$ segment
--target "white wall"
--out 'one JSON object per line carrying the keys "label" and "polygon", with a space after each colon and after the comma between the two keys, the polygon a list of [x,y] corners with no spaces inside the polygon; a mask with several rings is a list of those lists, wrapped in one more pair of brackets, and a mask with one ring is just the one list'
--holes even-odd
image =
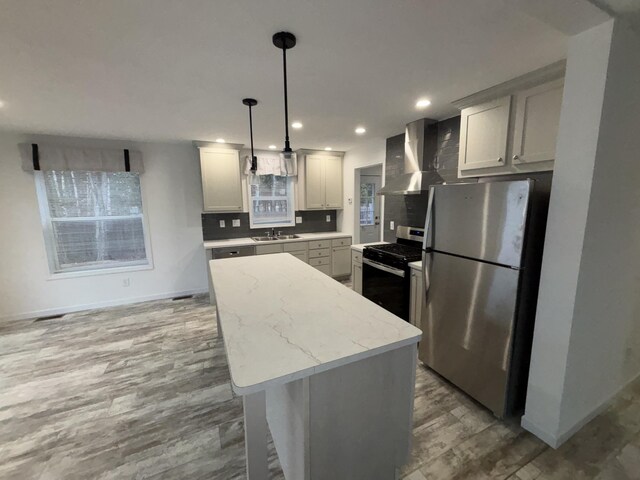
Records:
{"label": "white wall", "polygon": [[640,170],[638,166],[640,111],[640,39],[622,23],[611,21],[570,38],[564,95],[543,265],[524,426],[554,446],[560,444],[597,414],[617,392],[640,373],[640,274],[640,188]]}
{"label": "white wall", "polygon": [[[384,182],[384,166],[386,151],[386,139],[374,138],[360,144],[351,150],[346,152],[343,162],[344,173],[343,178],[343,184],[344,206],[342,211],[338,211],[337,220],[337,227],[338,231],[354,236],[354,242],[357,241],[356,232],[360,232],[356,227],[357,221],[354,208],[355,198],[355,183],[354,170],[358,168],[379,164],[383,164],[383,184]],[[383,218],[380,224],[384,225]],[[384,209],[381,208],[381,215]]]}
{"label": "white wall", "polygon": [[[201,223],[202,199],[199,163],[196,150],[191,144],[138,143],[102,140],[74,139],[4,133],[0,133],[0,272],[0,320],[23,318],[100,306],[119,304],[154,298],[171,297],[177,294],[207,291],[207,282]],[[21,170],[18,143],[35,142],[46,143],[71,144],[92,147],[132,148],[142,151],[146,171],[141,177],[141,186],[149,225],[154,268],[150,270],[50,280],[33,175]],[[123,287],[124,278],[130,278],[130,287]]]}

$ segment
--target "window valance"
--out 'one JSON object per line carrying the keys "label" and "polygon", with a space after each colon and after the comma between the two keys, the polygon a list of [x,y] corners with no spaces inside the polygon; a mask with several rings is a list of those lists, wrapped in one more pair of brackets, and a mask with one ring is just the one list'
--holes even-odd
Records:
{"label": "window valance", "polygon": [[[297,165],[296,156],[294,153],[291,158],[285,158],[284,155],[275,153],[272,155],[265,154],[261,155],[257,155],[257,169],[255,173],[257,175],[295,176],[297,176]],[[251,156],[245,156],[245,166],[244,171],[245,175],[251,174]]]}
{"label": "window valance", "polygon": [[22,170],[29,172],[37,170],[78,171],[111,172],[125,172],[144,173],[144,168],[141,152],[127,149],[102,149],[54,146],[43,144],[20,144],[19,148],[22,161]]}

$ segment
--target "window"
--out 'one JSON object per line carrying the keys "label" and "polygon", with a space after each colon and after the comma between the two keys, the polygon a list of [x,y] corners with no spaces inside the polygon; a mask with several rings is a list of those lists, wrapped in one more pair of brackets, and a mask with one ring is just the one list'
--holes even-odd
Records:
{"label": "window", "polygon": [[361,183],[360,188],[360,225],[365,226],[374,225],[375,221],[375,202],[376,198],[375,183]]}
{"label": "window", "polygon": [[295,212],[292,177],[269,175],[249,175],[248,179],[249,187],[249,206],[250,228],[295,226]]}
{"label": "window", "polygon": [[117,172],[56,171],[37,171],[35,175],[50,270],[54,274],[72,272],[102,270],[126,267],[150,266],[149,247],[143,212],[139,177],[138,173]]}

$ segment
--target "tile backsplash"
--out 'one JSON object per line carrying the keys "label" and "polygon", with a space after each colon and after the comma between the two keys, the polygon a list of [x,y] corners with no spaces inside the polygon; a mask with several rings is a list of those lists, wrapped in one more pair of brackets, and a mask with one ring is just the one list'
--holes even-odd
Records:
{"label": "tile backsplash", "polygon": [[[262,234],[271,228],[264,227],[253,229],[249,229],[249,213],[245,212],[239,212],[237,213],[202,213],[202,220],[203,236],[205,241],[247,237],[264,235]],[[295,211],[295,217],[302,217],[302,223],[298,224],[294,227],[276,227],[275,231],[281,231],[285,234],[301,233],[332,232],[337,230],[336,221],[337,210],[319,210],[315,211]],[[233,227],[233,220],[240,220],[240,227]],[[224,220],[225,224],[224,228],[220,227],[220,220]],[[330,222],[326,221],[326,216],[330,216]]]}

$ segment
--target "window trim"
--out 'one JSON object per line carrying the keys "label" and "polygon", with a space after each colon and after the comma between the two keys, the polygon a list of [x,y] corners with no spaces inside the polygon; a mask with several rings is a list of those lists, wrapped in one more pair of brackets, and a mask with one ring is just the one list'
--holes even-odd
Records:
{"label": "window trim", "polygon": [[[52,228],[52,223],[58,220],[51,219],[43,171],[34,171],[34,178],[42,228],[45,253],[47,258],[48,272],[47,280],[61,279],[78,277],[113,274],[154,269],[153,256],[151,246],[150,230],[148,222],[147,205],[143,191],[143,179],[140,175],[140,184],[142,208],[142,214],[126,216],[127,219],[137,216],[142,218],[142,224],[146,255],[146,261],[132,262],[126,265],[123,261],[119,266],[96,268],[92,266],[82,267],[75,269],[57,271],[55,260],[56,251]],[[60,218],[60,221],[79,221],[91,219],[110,219],[125,218],[125,216],[105,216],[100,217],[75,217],[67,219]]]}

